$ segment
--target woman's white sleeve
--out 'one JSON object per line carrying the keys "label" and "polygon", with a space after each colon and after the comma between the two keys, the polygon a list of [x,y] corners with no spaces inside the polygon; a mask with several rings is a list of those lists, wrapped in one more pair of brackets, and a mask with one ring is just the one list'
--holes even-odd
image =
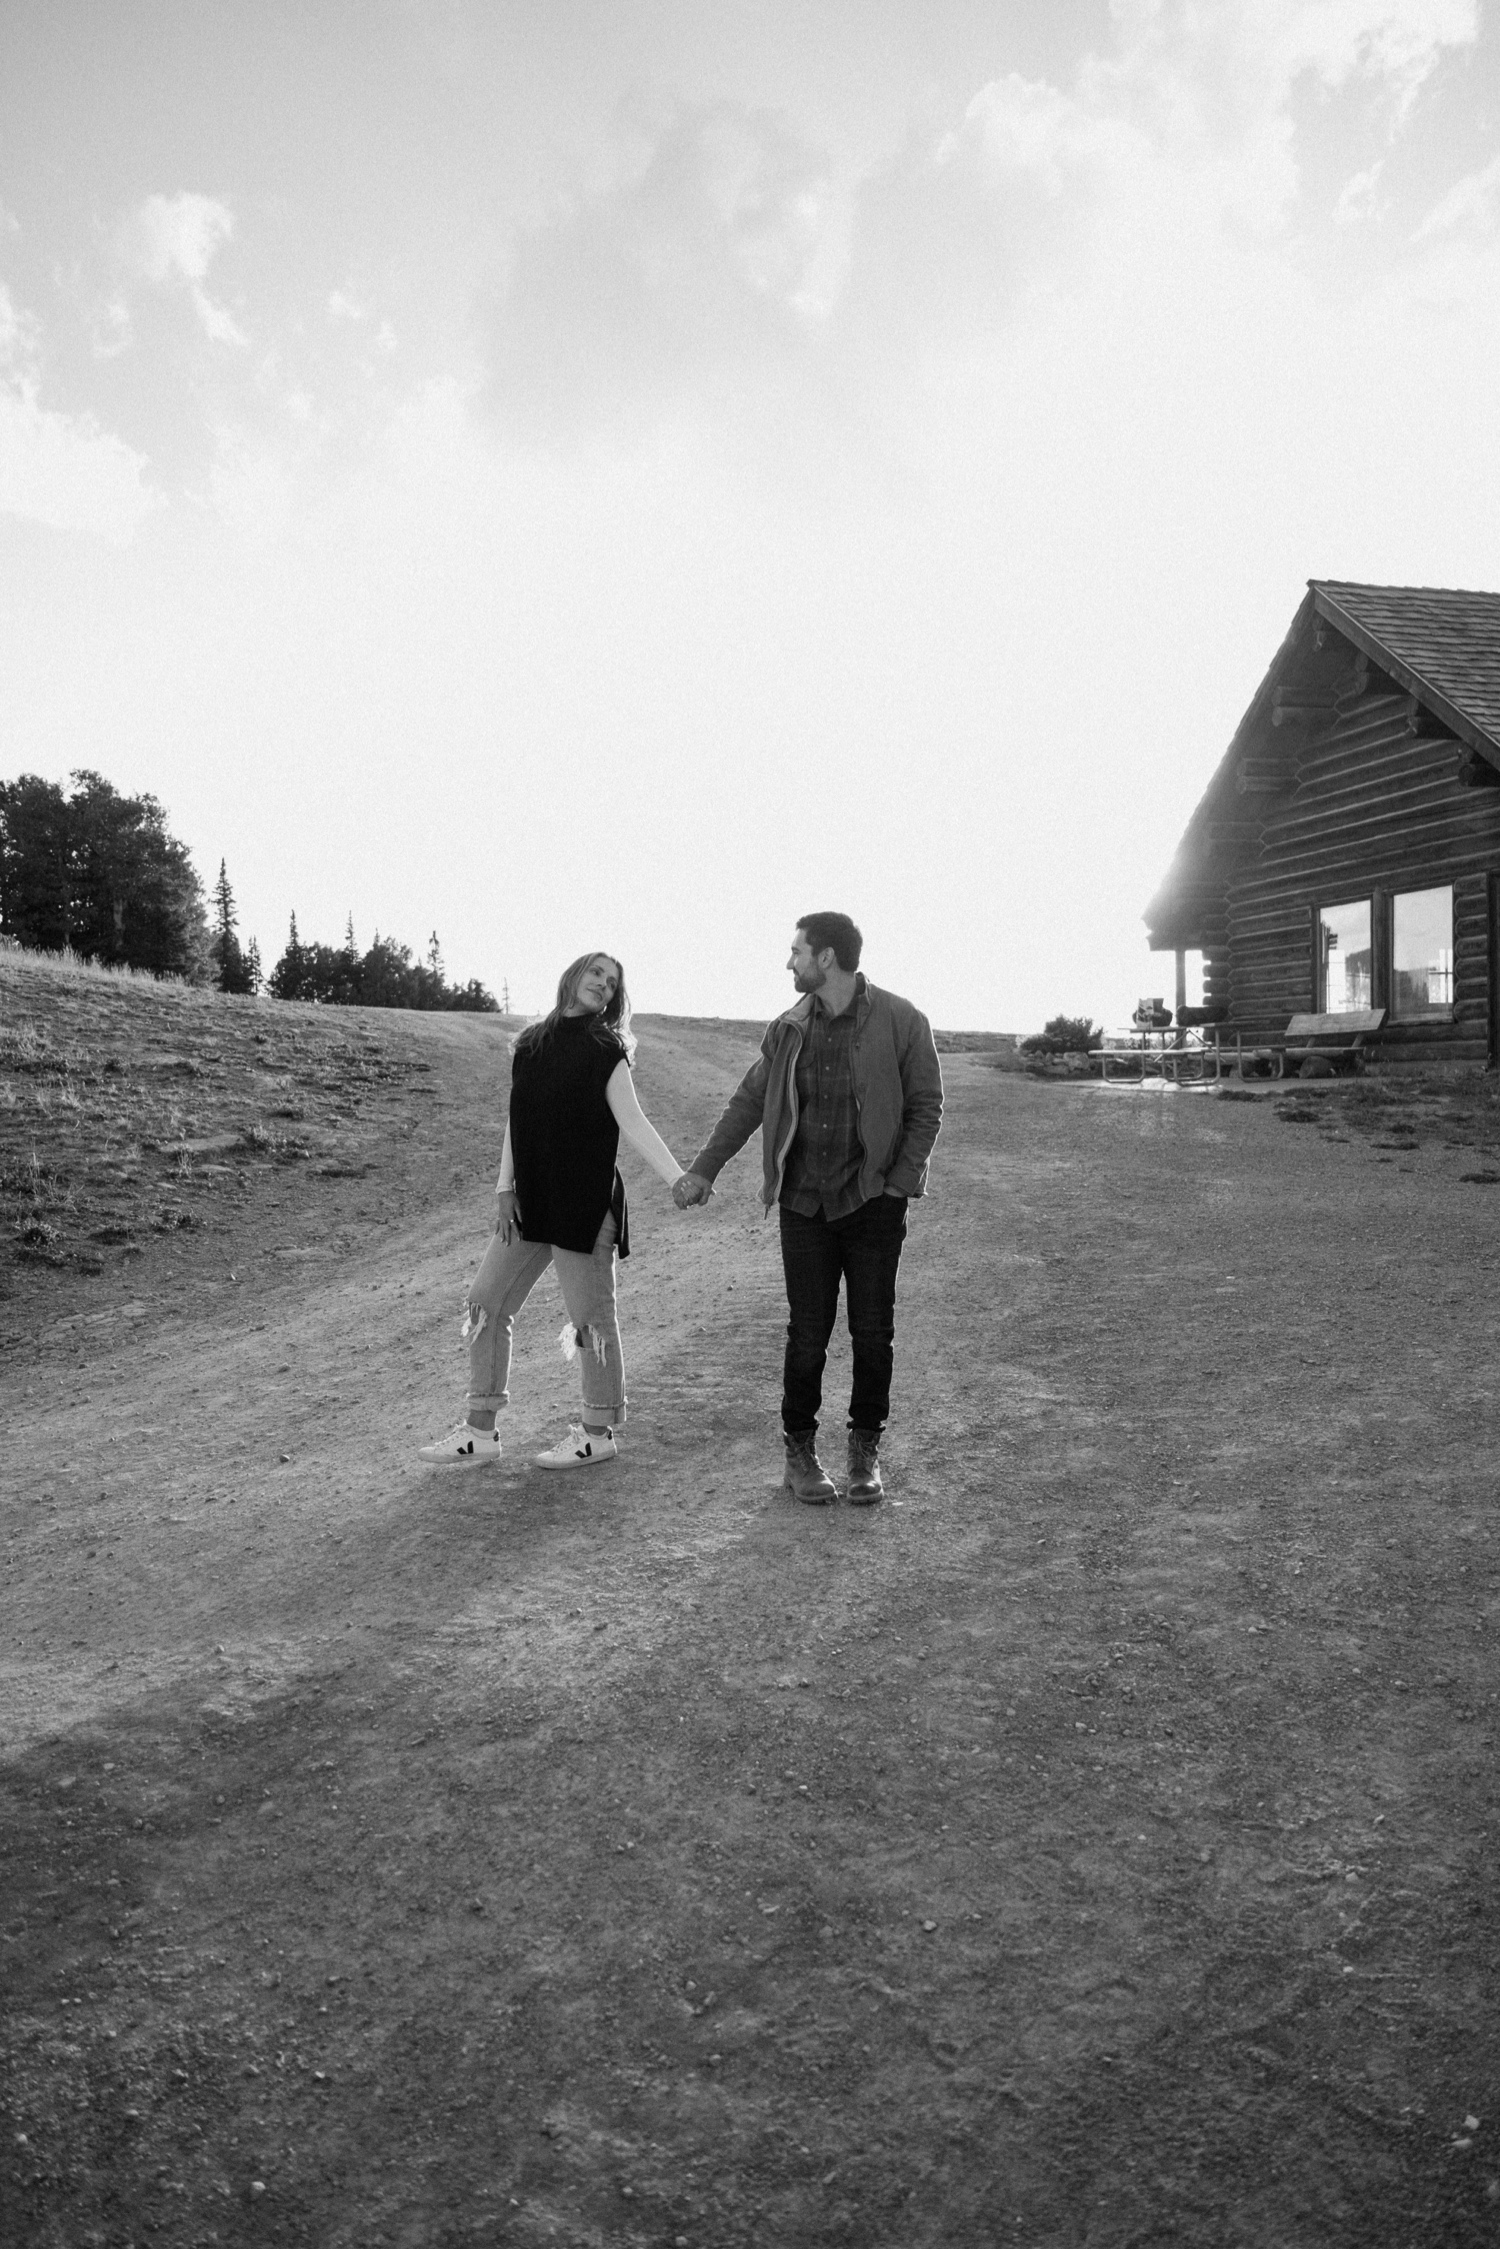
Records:
{"label": "woman's white sleeve", "polygon": [[667,1184],[671,1185],[684,1175],[684,1170],[642,1112],[636,1095],[630,1065],[622,1059],[607,1082],[606,1097],[623,1136]]}
{"label": "woman's white sleeve", "polygon": [[514,1162],[509,1121],[507,1121],[496,1193],[513,1192],[515,1183]]}

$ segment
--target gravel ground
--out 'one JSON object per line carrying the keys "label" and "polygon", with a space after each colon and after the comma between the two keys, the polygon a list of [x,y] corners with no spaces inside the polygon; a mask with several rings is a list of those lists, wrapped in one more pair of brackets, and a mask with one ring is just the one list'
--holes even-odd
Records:
{"label": "gravel ground", "polygon": [[[169,1201],[196,1217],[65,1262],[89,1205],[78,1110],[27,1110],[55,1228],[6,1274],[0,1704],[0,2239],[9,2244],[759,2244],[1302,2245],[1428,2249],[1500,2239],[1493,1881],[1496,1563],[1492,1540],[1496,1105],[1482,1078],[1289,1088],[1250,1100],[1033,1082],[974,1053],[946,1056],[950,1114],[906,1256],[886,1507],[803,1511],[778,1493],[779,1270],[748,1155],[706,1213],[681,1215],[643,1178],[622,1289],[633,1411],[621,1462],[579,1479],[530,1468],[572,1398],[553,1292],[529,1308],[500,1465],[447,1481],[412,1458],[462,1393],[457,1301],[483,1236],[507,1072],[498,1027],[294,1009],[241,1013],[245,1033],[359,1042],[367,1084],[297,1121],[307,1158],[257,1144],[197,1182],[178,1154]],[[750,1051],[743,1026],[644,1024],[642,1100],[686,1155]],[[89,1027],[94,1065],[142,1046],[124,1002]],[[234,1058],[209,1002],[204,1051]]]}

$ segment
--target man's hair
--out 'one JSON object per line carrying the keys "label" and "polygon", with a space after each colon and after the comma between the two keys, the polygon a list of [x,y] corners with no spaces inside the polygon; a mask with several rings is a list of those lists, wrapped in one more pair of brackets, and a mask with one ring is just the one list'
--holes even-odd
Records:
{"label": "man's hair", "polygon": [[849,916],[838,912],[819,912],[799,917],[796,927],[803,932],[814,955],[828,949],[833,949],[838,967],[848,974],[859,967],[863,941],[861,932]]}

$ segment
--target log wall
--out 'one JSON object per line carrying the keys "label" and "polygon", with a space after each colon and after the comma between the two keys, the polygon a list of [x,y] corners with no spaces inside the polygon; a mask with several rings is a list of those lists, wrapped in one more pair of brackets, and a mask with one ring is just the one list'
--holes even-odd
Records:
{"label": "log wall", "polygon": [[[1247,854],[1227,893],[1227,996],[1234,1026],[1259,1039],[1282,1035],[1290,1014],[1317,1007],[1314,909],[1381,891],[1400,892],[1454,884],[1455,998],[1452,1020],[1393,1024],[1378,1039],[1383,1059],[1447,1058],[1484,1062],[1489,1052],[1489,877],[1500,870],[1500,790],[1467,786],[1457,779],[1460,747],[1450,740],[1425,740],[1409,734],[1405,694],[1391,688],[1365,695],[1349,712],[1289,752],[1292,784],[1284,795],[1267,800],[1258,851]],[[1222,983],[1224,969],[1217,955],[1210,975]]]}

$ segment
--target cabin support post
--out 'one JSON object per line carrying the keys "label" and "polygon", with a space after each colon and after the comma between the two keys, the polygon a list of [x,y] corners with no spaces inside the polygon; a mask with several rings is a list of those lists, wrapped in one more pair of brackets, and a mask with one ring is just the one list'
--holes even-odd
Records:
{"label": "cabin support post", "polygon": [[1372,949],[1371,1006],[1389,1010],[1393,1005],[1393,915],[1392,892],[1375,886],[1371,896],[1371,931]]}
{"label": "cabin support post", "polygon": [[1310,1012],[1321,1012],[1325,1005],[1325,978],[1326,962],[1323,956],[1322,924],[1318,907],[1314,905],[1309,908],[1309,949],[1311,973],[1311,989]]}
{"label": "cabin support post", "polygon": [[1182,1012],[1186,1006],[1186,949],[1180,946],[1175,950],[1175,1016],[1177,1024],[1176,1045],[1181,1046],[1185,1044],[1185,1031],[1182,1025]]}
{"label": "cabin support post", "polygon": [[1487,918],[1487,1025],[1488,1067],[1493,1070],[1500,1066],[1500,873],[1491,871],[1487,884],[1488,905]]}

